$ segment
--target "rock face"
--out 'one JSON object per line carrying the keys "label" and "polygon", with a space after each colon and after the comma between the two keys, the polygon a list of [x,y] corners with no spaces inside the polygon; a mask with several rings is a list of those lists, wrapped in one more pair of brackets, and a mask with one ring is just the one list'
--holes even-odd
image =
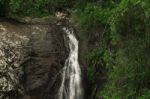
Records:
{"label": "rock face", "polygon": [[49,24],[45,25],[39,24],[34,25],[30,24],[26,24],[15,22],[11,21],[13,22],[0,22],[0,48],[1,46],[0,53],[0,98],[3,99],[55,99],[56,96],[57,98],[57,90],[60,85],[61,76],[60,71],[64,65],[64,63],[68,55],[67,45],[66,47],[65,45],[64,34],[62,28],[62,26],[54,24]]}

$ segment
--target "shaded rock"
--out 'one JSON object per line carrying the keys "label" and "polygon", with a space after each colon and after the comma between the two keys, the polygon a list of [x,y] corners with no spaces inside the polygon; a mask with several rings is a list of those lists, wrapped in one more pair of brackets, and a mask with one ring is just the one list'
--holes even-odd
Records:
{"label": "shaded rock", "polygon": [[[47,92],[50,93],[49,91],[52,90],[56,90],[56,93],[58,88],[51,89],[53,86],[55,82],[56,85],[57,78],[59,78],[60,74],[59,72],[64,65],[65,60],[67,56],[67,51],[65,48],[65,46],[63,36],[63,32],[61,28],[56,26],[48,26],[44,29],[45,25],[44,28],[42,25],[40,28],[36,26],[34,27],[33,25],[34,31],[32,31],[32,37],[30,42],[31,42],[29,46],[31,46],[31,48],[29,52],[29,56],[30,56],[29,60],[24,63],[25,74],[25,78],[24,85],[28,93],[35,96],[38,95],[38,97],[45,97],[45,99],[47,99],[48,95]],[[44,31],[42,30],[46,30],[47,31]],[[48,87],[51,86],[50,88]],[[49,95],[52,96],[54,95]],[[56,81],[54,81],[55,79]]]}

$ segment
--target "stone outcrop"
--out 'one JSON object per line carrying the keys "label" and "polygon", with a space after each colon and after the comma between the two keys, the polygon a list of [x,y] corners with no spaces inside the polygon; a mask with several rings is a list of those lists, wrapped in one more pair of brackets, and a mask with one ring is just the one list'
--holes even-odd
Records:
{"label": "stone outcrop", "polygon": [[57,98],[57,91],[60,84],[61,77],[60,76],[61,70],[64,65],[66,59],[68,55],[68,51],[67,46],[65,46],[64,34],[61,25],[53,24],[29,24],[21,23],[13,21],[8,22],[4,21],[2,22],[1,20],[0,25],[0,95],[1,93],[0,98],[3,99],[55,99],[56,96]]}

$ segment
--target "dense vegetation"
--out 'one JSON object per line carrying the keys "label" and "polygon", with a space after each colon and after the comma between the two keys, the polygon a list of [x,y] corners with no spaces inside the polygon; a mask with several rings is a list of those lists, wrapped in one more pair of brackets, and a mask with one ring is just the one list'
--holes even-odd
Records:
{"label": "dense vegetation", "polygon": [[88,74],[91,81],[93,87],[92,90],[95,91],[91,98],[96,99],[102,98],[107,99],[150,99],[150,63],[149,59],[150,55],[149,51],[150,49],[150,30],[149,32],[150,26],[149,24],[150,20],[150,1],[142,0],[125,0],[111,1],[111,0],[101,5],[96,2],[87,4],[83,12],[80,14],[79,19],[80,25],[82,29],[83,33],[85,33],[89,40],[89,43],[95,44],[98,46],[93,46],[90,51],[90,53],[87,59],[89,65]]}
{"label": "dense vegetation", "polygon": [[41,17],[54,14],[55,11],[61,11],[72,6],[72,0],[0,0],[0,15],[7,16],[17,16],[21,17],[28,16],[37,17]]}
{"label": "dense vegetation", "polygon": [[25,16],[40,17],[49,15],[53,15],[57,11],[64,11],[68,9],[72,9],[75,13],[72,14],[73,19],[81,31],[80,36],[82,42],[87,42],[89,46],[88,54],[85,58],[88,64],[87,75],[90,88],[88,90],[90,94],[88,98],[93,99],[150,99],[150,37],[150,0],[0,0],[0,15],[8,17],[9,16]]}

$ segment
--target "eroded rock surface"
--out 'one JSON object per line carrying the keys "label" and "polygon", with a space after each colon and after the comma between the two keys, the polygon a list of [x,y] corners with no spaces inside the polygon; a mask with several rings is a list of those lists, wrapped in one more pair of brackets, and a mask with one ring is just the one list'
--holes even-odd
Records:
{"label": "eroded rock surface", "polygon": [[60,71],[64,65],[65,59],[67,58],[68,54],[68,53],[67,49],[65,45],[64,34],[61,26],[55,25],[56,24],[51,25],[49,24],[45,25],[39,24],[34,25],[15,22],[0,22],[0,99],[51,99],[55,99],[56,96],[57,98],[57,90],[60,85],[60,81],[61,79],[60,74],[61,76]]}

